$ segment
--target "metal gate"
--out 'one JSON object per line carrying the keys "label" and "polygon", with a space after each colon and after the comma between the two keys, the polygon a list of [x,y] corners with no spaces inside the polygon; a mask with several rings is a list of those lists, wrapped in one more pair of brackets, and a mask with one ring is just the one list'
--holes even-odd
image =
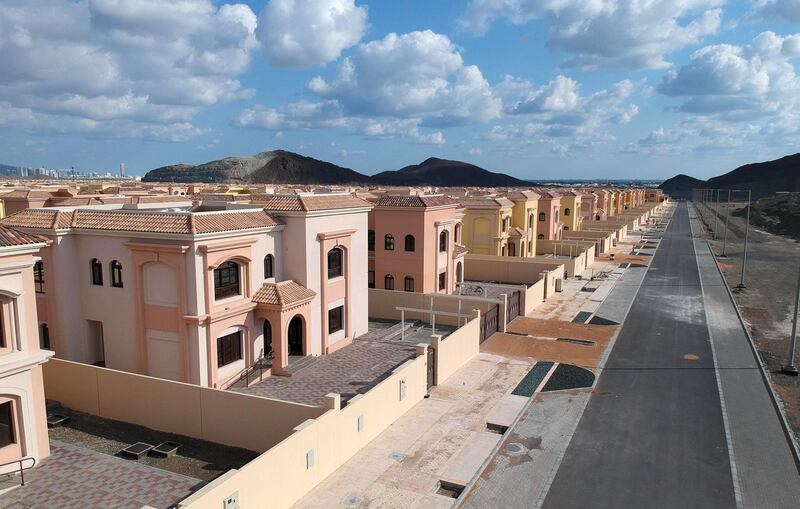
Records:
{"label": "metal gate", "polygon": [[435,350],[429,346],[427,350],[427,388],[428,390],[435,385],[435,378],[436,356],[436,350]]}
{"label": "metal gate", "polygon": [[496,332],[498,331],[498,310],[499,306],[493,305],[481,318],[480,341],[483,342]]}
{"label": "metal gate", "polygon": [[507,305],[507,322],[509,322],[515,318],[520,314],[520,291],[516,291],[508,294]]}

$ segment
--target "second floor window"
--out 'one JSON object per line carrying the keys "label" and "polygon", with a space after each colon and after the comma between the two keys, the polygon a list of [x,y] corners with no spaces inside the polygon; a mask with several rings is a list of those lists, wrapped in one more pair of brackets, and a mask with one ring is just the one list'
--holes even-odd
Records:
{"label": "second floor window", "polygon": [[264,279],[266,279],[274,277],[274,259],[273,255],[269,254],[264,257]]}
{"label": "second floor window", "polygon": [[415,237],[412,235],[406,235],[405,238],[405,251],[407,251],[411,252],[415,251]]}
{"label": "second floor window", "polygon": [[235,262],[230,261],[222,263],[214,272],[214,285],[215,299],[222,299],[240,294],[239,265]]}
{"label": "second floor window", "polygon": [[387,290],[394,290],[394,279],[392,275],[386,275],[384,279],[384,288]]}
{"label": "second floor window", "polygon": [[438,288],[440,291],[445,289],[446,287],[446,274],[447,273],[443,272],[439,274],[438,281]]}
{"label": "second floor window", "polygon": [[373,230],[368,230],[368,251],[375,251],[375,231]]}
{"label": "second floor window", "polygon": [[414,280],[412,277],[408,276],[404,278],[404,290],[407,292],[414,292]]}
{"label": "second floor window", "polygon": [[91,272],[92,284],[94,285],[103,286],[103,278],[102,263],[97,259],[92,259],[91,264]]}
{"label": "second floor window", "polygon": [[342,276],[343,274],[343,253],[342,249],[338,248],[332,248],[328,253],[328,277],[329,279]]}
{"label": "second floor window", "polygon": [[368,271],[368,288],[375,288],[375,271]]}
{"label": "second floor window", "polygon": [[571,214],[571,212],[569,208],[565,208],[564,211],[564,216],[570,216]]}
{"label": "second floor window", "polygon": [[544,212],[540,212],[539,215],[539,221],[542,222],[546,221],[546,215]]}
{"label": "second floor window", "polygon": [[443,231],[440,233],[439,240],[439,252],[443,252],[447,251],[448,243],[448,236],[447,231]]}
{"label": "second floor window", "polygon": [[44,293],[44,274],[43,265],[42,261],[37,261],[34,265],[33,270],[34,274],[35,292],[38,293]]}
{"label": "second floor window", "polygon": [[389,234],[388,233],[385,237],[385,244],[384,249],[387,250],[394,250],[395,242],[393,235]]}
{"label": "second floor window", "polygon": [[122,267],[121,263],[114,259],[110,264],[111,284],[112,287],[121,288],[123,287],[122,272]]}

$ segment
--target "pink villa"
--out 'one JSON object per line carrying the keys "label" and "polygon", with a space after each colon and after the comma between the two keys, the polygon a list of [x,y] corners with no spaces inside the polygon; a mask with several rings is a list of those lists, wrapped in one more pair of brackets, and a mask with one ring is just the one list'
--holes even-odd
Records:
{"label": "pink villa", "polygon": [[463,213],[458,200],[442,195],[384,195],[371,200],[374,206],[369,215],[368,248],[369,252],[368,279],[370,288],[428,293],[454,293],[457,283],[463,280],[464,258],[468,250],[460,245]]}
{"label": "pink villa", "polygon": [[242,372],[258,362],[271,364],[271,374],[286,374],[287,367],[298,357],[332,353],[367,331],[367,306],[367,216],[372,204],[349,194],[264,196],[259,205],[217,203],[154,208],[134,205],[98,207],[30,209],[2,219],[3,224],[47,237],[52,243],[43,250],[35,272],[39,329],[57,357],[126,371],[213,387],[225,387],[236,381]]}
{"label": "pink villa", "polygon": [[[0,225],[0,464],[5,464],[25,458],[32,458],[37,461],[50,455],[46,416],[44,389],[41,365],[54,354],[47,349],[46,336],[43,349],[38,338],[34,276],[37,264],[37,253],[48,244],[47,238],[28,234]],[[14,469],[16,465],[10,465],[0,472],[5,473]],[[23,465],[27,468],[32,466],[29,462]]]}
{"label": "pink villa", "polygon": [[557,192],[549,190],[541,190],[537,193],[540,195],[539,200],[537,227],[537,239],[546,240],[557,240],[561,239],[563,224],[560,219],[561,197]]}
{"label": "pink villa", "polygon": [[581,202],[580,213],[584,222],[600,220],[597,210],[598,196],[591,192],[583,192],[581,195]]}

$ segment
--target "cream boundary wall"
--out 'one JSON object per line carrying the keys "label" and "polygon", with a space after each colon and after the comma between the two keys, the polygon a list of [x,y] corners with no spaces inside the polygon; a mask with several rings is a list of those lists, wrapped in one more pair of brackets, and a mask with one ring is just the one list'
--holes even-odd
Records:
{"label": "cream boundary wall", "polygon": [[555,280],[564,277],[564,268],[560,261],[536,258],[527,258],[497,257],[485,255],[476,255],[468,254],[465,266],[465,279],[473,281],[502,281],[508,283],[527,285],[521,305],[523,310],[522,314],[526,315],[532,311],[548,297],[555,293]]}
{"label": "cream boundary wall", "polygon": [[[459,313],[459,301],[461,301],[461,313],[465,315],[473,315],[473,309],[485,313],[497,303],[488,301],[473,297],[442,294],[425,294],[413,292],[390,291],[378,289],[369,289],[369,318],[401,320],[401,312],[396,308],[401,307],[427,310],[423,312],[405,312],[405,319],[410,320],[422,320],[426,322],[430,322],[431,299],[433,299],[433,312]],[[450,316],[436,315],[436,323],[445,325],[458,326],[458,317]],[[498,311],[503,312],[505,308],[503,304],[499,304],[502,309]]]}
{"label": "cream boundary wall", "polygon": [[59,359],[52,359],[43,366],[45,396],[71,409],[110,419],[141,425],[152,429],[184,435],[217,443],[263,452],[292,434],[293,428],[304,421],[322,415],[324,408],[209,388],[92,366]]}
{"label": "cream boundary wall", "polygon": [[439,335],[431,335],[431,346],[435,351],[435,384],[439,385],[445,381],[474,356],[479,353],[480,321],[480,314],[476,311],[476,316],[461,328],[444,338]]}
{"label": "cream boundary wall", "polygon": [[[345,408],[339,408],[339,395],[328,395],[327,399],[330,409],[320,416],[300,424],[292,435],[240,469],[231,471],[197,491],[178,505],[179,509],[220,509],[225,498],[237,492],[241,508],[284,508],[290,506],[342,465],[422,399],[427,391],[427,345],[419,345],[418,356],[397,368],[392,375],[366,393],[350,400]],[[401,386],[405,386],[405,395],[401,400]],[[359,417],[363,421],[363,429],[359,430]]]}
{"label": "cream boundary wall", "polygon": [[608,232],[587,230],[583,229],[576,232],[567,231],[563,232],[563,239],[572,241],[577,240],[594,242],[596,246],[596,255],[604,253],[611,249],[613,245],[613,240],[614,235]]}

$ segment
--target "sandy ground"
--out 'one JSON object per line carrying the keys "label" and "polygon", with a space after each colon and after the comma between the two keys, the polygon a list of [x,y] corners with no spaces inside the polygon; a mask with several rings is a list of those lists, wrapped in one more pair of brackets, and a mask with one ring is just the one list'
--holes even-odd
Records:
{"label": "sandy ground", "polygon": [[[775,390],[783,401],[786,415],[797,437],[800,438],[800,379],[782,374],[779,368],[787,362],[793,309],[800,262],[800,246],[796,240],[750,228],[746,273],[746,289],[739,291],[735,290],[741,279],[741,268],[745,223],[744,219],[728,214],[742,205],[732,205],[728,210],[720,205],[717,223],[717,240],[713,240],[713,234],[709,235],[714,253],[722,254],[724,243],[726,258],[717,258],[729,284],[734,291],[734,296],[756,343],[760,356],[770,372]],[[714,224],[713,211],[699,207],[707,227],[713,230]],[[728,216],[728,230],[726,243],[724,224]],[[800,350],[795,355],[796,365],[800,362]]]}

